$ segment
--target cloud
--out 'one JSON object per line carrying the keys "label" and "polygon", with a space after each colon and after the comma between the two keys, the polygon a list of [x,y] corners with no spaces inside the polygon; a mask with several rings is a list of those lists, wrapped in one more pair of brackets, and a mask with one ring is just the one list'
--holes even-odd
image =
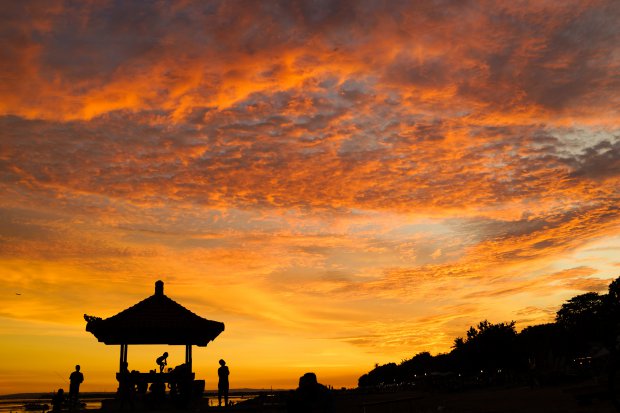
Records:
{"label": "cloud", "polygon": [[[164,2],[134,10],[132,5],[57,7],[38,13],[33,21],[18,18],[6,29],[37,45],[33,81],[41,91],[15,92],[13,97],[28,96],[28,100],[5,109],[4,129],[11,131],[3,149],[3,170],[12,180],[58,192],[97,193],[142,204],[181,201],[221,207],[351,208],[441,211],[453,209],[501,208],[516,202],[552,203],[561,198],[578,201],[593,186],[582,178],[603,178],[598,155],[610,164],[618,138],[605,122],[601,126],[611,133],[608,141],[582,147],[583,155],[567,156],[565,119],[576,116],[587,124],[590,109],[607,107],[614,99],[607,94],[617,61],[595,50],[608,50],[616,38],[613,5],[530,6],[532,11],[505,6],[470,7],[448,2],[440,13],[436,8],[398,4],[392,11],[370,1],[343,6],[329,1],[317,8],[305,4],[263,5],[241,10],[227,3],[191,4],[185,8]],[[583,101],[585,91],[571,87],[573,77],[601,100],[567,112],[570,100]],[[21,17],[32,11],[26,6],[6,12]],[[531,97],[530,89],[547,99],[561,99],[562,105]],[[547,13],[551,19],[541,19],[529,12]],[[604,168],[605,177],[617,175],[613,168]],[[552,84],[561,91],[553,94],[544,87]],[[569,79],[563,84],[558,69]],[[584,139],[595,131],[585,128]],[[551,187],[555,196],[545,198]]]}
{"label": "cloud", "polygon": [[[586,278],[596,273],[595,269],[584,267],[575,267],[575,268],[537,277],[532,279],[512,280],[500,280],[490,284],[492,290],[483,291],[469,294],[470,298],[509,296],[513,296],[520,293],[537,294],[547,294],[551,289],[562,288],[583,291],[590,287],[595,286],[595,290],[599,291],[602,284],[606,285],[606,280]],[[508,288],[501,288],[502,285]]]}
{"label": "cloud", "polygon": [[[128,114],[105,117],[93,122],[73,122],[65,124],[4,118],[3,123],[11,132],[2,146],[3,160],[2,169],[9,180],[20,185],[63,194],[97,194],[141,204],[161,205],[169,202],[196,203],[214,207],[348,208],[442,211],[488,208],[498,210],[503,206],[518,203],[529,210],[546,209],[570,202],[578,205],[583,199],[607,196],[609,191],[596,185],[591,179],[578,179],[565,159],[556,152],[562,149],[560,143],[543,153],[535,136],[530,139],[511,137],[518,131],[504,130],[502,143],[491,141],[498,135],[476,135],[480,142],[457,147],[447,142],[438,144],[436,137],[450,129],[449,125],[441,127],[414,124],[415,140],[388,132],[389,139],[377,139],[381,131],[368,130],[344,120],[342,115],[332,118],[319,136],[311,137],[306,130],[307,120],[281,114],[272,122],[255,123],[252,118],[269,119],[279,108],[268,109],[263,106],[256,115],[252,106],[244,106],[233,112],[225,111],[223,117],[212,116],[207,124],[199,127],[154,125],[149,122],[155,114],[138,119]],[[343,126],[349,135],[334,135]]]}
{"label": "cloud", "polygon": [[[163,2],[139,7],[129,4],[57,4],[36,7],[28,2],[5,10],[7,49],[14,61],[20,62],[24,72],[15,71],[5,85],[9,93],[5,112],[29,117],[64,118],[90,118],[116,109],[161,108],[183,114],[198,106],[228,107],[256,92],[294,88],[331,76],[343,82],[364,75],[381,81],[372,93],[392,93],[402,89],[400,100],[425,107],[427,102],[447,107],[440,98],[450,96],[452,106],[495,111],[494,104],[511,113],[510,104],[519,111],[529,106],[540,114],[570,109],[584,116],[605,107],[611,98],[618,61],[604,52],[617,43],[618,35],[613,21],[619,10],[613,1],[587,5],[574,1],[559,5],[528,5],[519,7],[491,4],[477,6],[449,2],[440,7],[402,3],[387,6],[372,2],[325,2],[309,5],[304,2],[270,3],[245,7],[219,2],[178,4]],[[25,92],[21,76],[31,85]],[[26,95],[39,97],[27,101]]]}

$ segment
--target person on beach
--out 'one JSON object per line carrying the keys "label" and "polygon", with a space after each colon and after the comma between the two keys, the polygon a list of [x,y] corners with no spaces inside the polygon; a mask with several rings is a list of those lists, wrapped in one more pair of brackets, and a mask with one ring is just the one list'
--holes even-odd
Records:
{"label": "person on beach", "polygon": [[158,357],[156,360],[157,365],[159,366],[160,372],[161,373],[163,372],[167,364],[167,360],[168,354],[167,352],[164,352],[162,356]]}
{"label": "person on beach", "polygon": [[59,412],[62,410],[62,406],[64,402],[64,389],[60,388],[52,397],[51,403],[52,405],[52,412]]}
{"label": "person on beach", "polygon": [[329,413],[333,413],[332,397],[331,393],[325,385],[319,383],[315,373],[311,372],[304,374],[299,380],[299,387],[292,393],[292,397],[288,400],[288,413],[309,413],[314,412]]}
{"label": "person on beach", "polygon": [[84,380],[83,373],[80,372],[80,365],[75,365],[75,371],[70,374],[69,381],[70,379],[69,400],[70,406],[73,407],[78,402],[79,390],[81,384]]}
{"label": "person on beach", "polygon": [[225,402],[224,406],[228,406],[229,379],[229,369],[224,360],[220,358],[219,362],[220,366],[218,369],[218,405],[221,406],[222,396],[224,397]]}

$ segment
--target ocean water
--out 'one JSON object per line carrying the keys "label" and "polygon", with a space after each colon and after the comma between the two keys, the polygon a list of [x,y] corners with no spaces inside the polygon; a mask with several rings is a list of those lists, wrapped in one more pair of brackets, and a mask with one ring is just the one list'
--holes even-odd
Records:
{"label": "ocean water", "polygon": [[[238,403],[242,401],[254,398],[256,395],[239,396],[235,395],[231,395],[228,399],[229,399],[229,403],[234,404]],[[208,397],[205,396],[204,399],[208,399],[208,405],[212,407],[217,406],[218,406],[218,401],[217,396],[213,397],[214,396]],[[224,402],[222,399],[222,403]]]}

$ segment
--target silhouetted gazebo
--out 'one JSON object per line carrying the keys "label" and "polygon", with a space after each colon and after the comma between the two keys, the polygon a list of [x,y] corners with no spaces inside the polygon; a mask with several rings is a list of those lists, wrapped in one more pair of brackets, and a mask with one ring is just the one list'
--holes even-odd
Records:
{"label": "silhouetted gazebo", "polygon": [[192,345],[204,347],[216,338],[225,328],[223,323],[202,318],[171,299],[164,294],[164,285],[163,281],[156,281],[155,286],[155,294],[111,317],[104,319],[94,316],[84,315],[86,322],[86,331],[91,332],[99,341],[109,345],[120,345],[120,355],[119,372],[122,371],[123,362],[127,362],[128,345],[150,345],[161,344],[186,346],[185,363],[192,373]]}

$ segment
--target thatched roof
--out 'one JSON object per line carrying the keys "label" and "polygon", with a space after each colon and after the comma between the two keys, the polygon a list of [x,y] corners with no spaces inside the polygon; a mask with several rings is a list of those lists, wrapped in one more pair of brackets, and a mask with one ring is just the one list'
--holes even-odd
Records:
{"label": "thatched roof", "polygon": [[108,344],[151,344],[192,345],[205,346],[219,335],[225,328],[223,323],[202,318],[163,294],[163,281],[157,281],[155,285],[155,294],[113,316],[106,319],[85,315],[83,316],[87,322],[86,331],[90,332],[101,342]]}

